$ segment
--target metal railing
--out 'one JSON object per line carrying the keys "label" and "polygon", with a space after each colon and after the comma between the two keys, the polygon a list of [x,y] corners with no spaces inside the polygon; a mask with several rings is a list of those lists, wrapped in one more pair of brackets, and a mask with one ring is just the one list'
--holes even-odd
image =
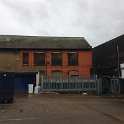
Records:
{"label": "metal railing", "polygon": [[71,78],[69,79],[43,79],[41,87],[42,92],[43,91],[96,91],[97,89],[97,82],[96,80],[92,80],[76,79]]}

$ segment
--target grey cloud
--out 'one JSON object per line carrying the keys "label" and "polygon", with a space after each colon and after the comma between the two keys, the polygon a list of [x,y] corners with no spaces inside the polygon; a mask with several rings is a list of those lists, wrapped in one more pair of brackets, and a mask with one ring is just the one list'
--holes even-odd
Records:
{"label": "grey cloud", "polygon": [[[34,35],[67,36],[81,36],[86,37],[90,43],[94,46],[111,39],[115,37],[124,33],[124,29],[122,28],[124,25],[124,9],[123,4],[124,4],[123,0],[25,0],[15,0],[17,1],[11,0],[1,0],[0,3],[0,13],[1,17],[0,24],[0,34],[15,34],[30,35]],[[5,21],[8,20],[10,21]]]}

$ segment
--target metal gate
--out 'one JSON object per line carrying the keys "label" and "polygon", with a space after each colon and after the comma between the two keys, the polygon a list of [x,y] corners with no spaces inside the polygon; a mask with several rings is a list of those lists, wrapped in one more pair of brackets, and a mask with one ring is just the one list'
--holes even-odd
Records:
{"label": "metal gate", "polygon": [[114,94],[119,94],[120,92],[120,80],[118,79],[113,78],[112,80],[111,78],[111,93]]}
{"label": "metal gate", "polygon": [[122,93],[124,93],[124,79],[112,78],[105,77],[100,79],[94,80],[87,80],[80,78],[76,78],[60,79],[54,79],[44,78],[41,83],[41,92],[58,92],[63,91],[66,92],[64,91],[72,92],[70,91],[86,92],[95,92],[97,96],[98,95],[112,95]]}
{"label": "metal gate", "polygon": [[111,78],[107,77],[103,77],[101,80],[100,84],[101,86],[101,94],[104,95],[110,95],[111,93]]}
{"label": "metal gate", "polygon": [[41,82],[42,86],[41,84],[41,90],[42,92],[47,91],[53,91],[57,92],[62,91],[78,91],[82,92],[85,91],[89,92],[87,91],[92,91],[97,92],[97,81],[95,80],[90,80],[78,79],[80,78],[76,79],[70,78],[68,79],[43,79],[42,84]]}
{"label": "metal gate", "polygon": [[124,93],[124,79],[118,78],[112,78],[104,77],[100,79],[99,78],[99,83],[97,83],[99,88],[97,89],[100,91],[98,91],[100,95],[117,95],[123,93]]}

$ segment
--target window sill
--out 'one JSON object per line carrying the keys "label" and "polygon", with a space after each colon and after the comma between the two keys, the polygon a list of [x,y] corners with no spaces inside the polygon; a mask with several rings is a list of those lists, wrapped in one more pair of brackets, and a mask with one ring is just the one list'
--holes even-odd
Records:
{"label": "window sill", "polygon": [[78,65],[66,65],[69,66],[80,66]]}
{"label": "window sill", "polygon": [[62,65],[50,65],[54,67],[60,67],[64,65]]}
{"label": "window sill", "polygon": [[47,65],[34,65],[32,66],[39,67],[45,67]]}
{"label": "window sill", "polygon": [[29,64],[21,64],[24,66],[29,66]]}

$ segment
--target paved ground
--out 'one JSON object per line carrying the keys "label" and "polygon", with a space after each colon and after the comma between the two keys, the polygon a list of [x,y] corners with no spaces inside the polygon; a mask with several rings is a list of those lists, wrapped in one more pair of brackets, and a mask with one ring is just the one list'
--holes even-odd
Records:
{"label": "paved ground", "polygon": [[57,94],[59,95],[48,95],[32,96],[20,98],[17,98],[14,104],[10,105],[0,105],[0,124],[124,124],[124,99],[112,98],[106,98],[90,97],[86,97],[79,95],[61,95]]}

